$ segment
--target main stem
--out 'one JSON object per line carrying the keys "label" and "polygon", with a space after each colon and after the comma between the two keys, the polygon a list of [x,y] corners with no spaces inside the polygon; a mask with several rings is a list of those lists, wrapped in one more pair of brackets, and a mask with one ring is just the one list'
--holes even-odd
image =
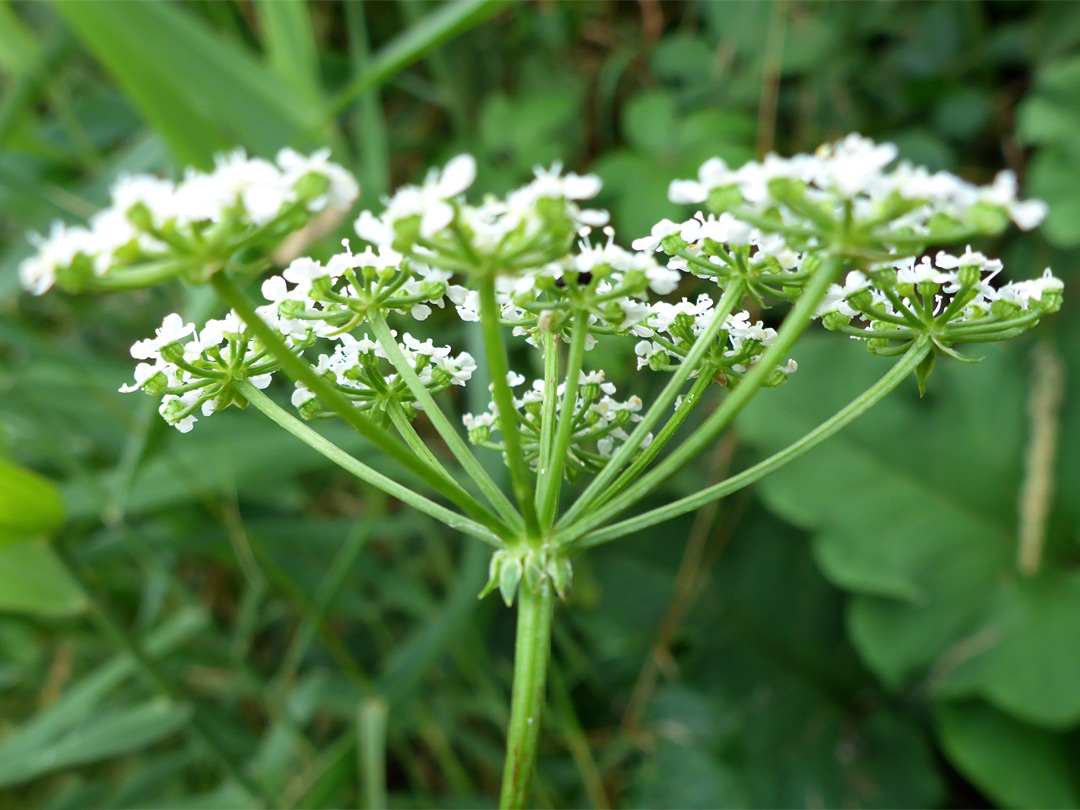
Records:
{"label": "main stem", "polygon": [[544,701],[547,668],[550,656],[552,619],[554,598],[552,585],[545,577],[532,586],[525,575],[518,592],[518,613],[510,722],[507,735],[506,755],[500,801],[500,808],[522,808],[528,805],[536,761],[542,708]]}

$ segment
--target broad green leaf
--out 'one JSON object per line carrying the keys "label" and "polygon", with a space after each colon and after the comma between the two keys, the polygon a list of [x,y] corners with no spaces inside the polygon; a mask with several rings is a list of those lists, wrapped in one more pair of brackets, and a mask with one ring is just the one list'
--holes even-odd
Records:
{"label": "broad green leaf", "polygon": [[937,712],[936,725],[946,754],[960,772],[1000,806],[1015,808],[1045,807],[1066,808],[1080,807],[1080,779],[1076,766],[1080,753],[1080,744],[1075,735],[1067,737],[1023,724],[980,702],[945,703]]}
{"label": "broad green leaf", "polygon": [[21,542],[0,546],[0,611],[4,611],[50,617],[68,616],[83,611],[87,606],[87,597],[45,540],[28,540]]}
{"label": "broad green leaf", "polygon": [[58,488],[42,476],[4,460],[0,460],[0,548],[5,544],[33,537],[53,535],[65,521],[65,507]]}
{"label": "broad green leaf", "polygon": [[138,3],[116,2],[76,3],[57,2],[53,6],[118,81],[151,124],[159,130],[179,159],[206,167],[212,154],[239,144],[256,153],[269,154],[293,141],[318,116],[314,99],[305,99],[235,42],[216,35],[180,6],[167,3]]}
{"label": "broad green leaf", "polygon": [[[643,728],[657,743],[633,773],[629,806],[711,806],[792,807],[809,803],[830,807],[925,807],[939,803],[943,787],[926,740],[918,726],[881,698],[844,637],[842,596],[818,573],[802,536],[758,511],[735,525],[732,537],[681,625],[674,643],[680,651],[678,683],[660,688],[643,715]],[[595,607],[577,605],[568,618],[582,628],[589,655],[605,683],[635,678],[670,598],[673,574],[660,561],[680,553],[690,521],[668,525],[664,537],[642,537],[638,550],[616,544],[589,555],[600,590]],[[732,526],[724,516],[716,526]]]}
{"label": "broad green leaf", "polygon": [[177,704],[158,698],[134,707],[94,718],[85,725],[52,744],[40,749],[32,748],[10,753],[0,763],[0,787],[27,782],[44,774],[103,760],[143,749],[173,734],[185,726],[191,715],[191,707]]}
{"label": "broad green leaf", "polygon": [[[848,609],[849,629],[864,660],[888,683],[896,687],[927,683],[939,696],[979,696],[1031,723],[1059,726],[1080,721],[1080,661],[1072,641],[1080,614],[1080,591],[1074,575],[1054,570],[1052,557],[1043,576],[1022,582],[1016,568],[1015,508],[1026,428],[1023,397],[1026,386],[1019,360],[989,348],[984,362],[976,366],[943,365],[929,382],[927,399],[920,402],[906,384],[838,437],[761,483],[759,490],[774,512],[814,533],[814,553],[827,577],[855,594]],[[873,359],[847,343],[824,336],[806,343],[798,372],[784,389],[761,396],[740,422],[744,436],[763,451],[774,452],[813,427],[884,372],[887,361]]]}

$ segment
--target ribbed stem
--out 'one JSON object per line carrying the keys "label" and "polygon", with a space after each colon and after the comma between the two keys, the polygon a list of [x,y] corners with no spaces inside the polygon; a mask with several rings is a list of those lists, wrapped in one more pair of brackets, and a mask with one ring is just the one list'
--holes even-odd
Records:
{"label": "ribbed stem", "polygon": [[554,597],[550,581],[543,579],[531,586],[523,579],[518,592],[518,613],[511,711],[500,803],[500,808],[522,808],[528,805],[536,760],[551,643],[551,631]]}

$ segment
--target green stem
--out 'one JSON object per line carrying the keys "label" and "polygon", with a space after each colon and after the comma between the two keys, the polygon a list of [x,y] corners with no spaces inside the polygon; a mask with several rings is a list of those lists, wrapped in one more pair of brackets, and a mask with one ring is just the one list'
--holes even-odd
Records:
{"label": "green stem", "polygon": [[479,501],[448,482],[436,471],[353,407],[349,400],[336,390],[305,361],[288,348],[280,336],[262,320],[248,301],[222,271],[211,276],[211,284],[226,304],[233,308],[266,349],[275,357],[285,372],[295,380],[302,382],[346,423],[386,454],[478,521],[489,527],[499,536],[505,536],[507,527]]}
{"label": "green stem", "polygon": [[[542,402],[540,447],[538,462],[538,469],[543,477],[543,471],[549,468],[551,461],[556,420],[557,397],[545,395]],[[542,343],[544,363],[544,388],[545,394],[557,391],[558,381],[558,364],[559,344],[557,335],[545,331],[542,336]],[[540,495],[538,490],[536,504],[537,511],[542,513]]]}
{"label": "green stem", "polygon": [[[539,519],[543,527],[550,528],[557,510],[565,460],[571,441],[580,380],[588,334],[588,314],[579,311],[574,317],[570,349],[565,379],[565,387],[562,407],[559,417],[549,463],[539,467],[539,483],[537,496]],[[544,405],[557,400],[557,386],[549,389],[545,384]]]}
{"label": "green stem", "polygon": [[399,346],[382,314],[376,311],[367,313],[368,322],[391,362],[429,419],[469,477],[473,480],[490,503],[511,526],[520,526],[520,518],[513,506],[479,462],[468,446],[455,429],[418,376]]}
{"label": "green stem", "polygon": [[697,509],[712,501],[723,498],[758,481],[799,458],[831,437],[875,405],[902,382],[922,361],[932,349],[932,343],[924,336],[915,341],[901,360],[872,386],[826,421],[784,449],[740,473],[697,493],[588,534],[568,544],[571,551],[575,553],[657,524]]}
{"label": "green stem", "polygon": [[494,273],[478,277],[478,292],[480,297],[482,334],[486,352],[494,399],[499,415],[499,427],[502,434],[514,493],[524,518],[527,534],[535,539],[539,534],[529,470],[522,448],[518,422],[513,403],[513,395],[508,382],[509,366],[506,347],[499,321],[499,306],[496,296]]}
{"label": "green stem", "polygon": [[479,523],[456,513],[434,502],[364,464],[291,415],[260,391],[246,381],[238,381],[233,384],[249,402],[273,421],[321,454],[358,478],[454,529],[467,533],[497,547],[504,545],[500,537]]}
{"label": "green stem", "polygon": [[645,496],[676,471],[680,469],[715,440],[766,381],[811,320],[822,298],[843,268],[843,258],[833,255],[812,279],[797,302],[785,318],[773,343],[761,356],[736,387],[700,427],[655,468],[633,484],[601,510],[595,510],[579,522],[562,530],[559,537],[579,536],[607,521]]}
{"label": "green stem", "polygon": [[599,506],[607,503],[620,493],[641,474],[644,469],[655,459],[696,407],[707,389],[714,382],[715,366],[707,366],[700,369],[700,375],[673,415],[649,445],[595,503]]}
{"label": "green stem", "polygon": [[380,810],[388,807],[386,785],[386,753],[389,706],[385,698],[373,697],[364,700],[360,706],[357,719],[358,733],[358,753],[364,800],[363,807],[373,810]]}
{"label": "green stem", "polygon": [[546,674],[550,655],[553,606],[553,589],[546,577],[530,587],[525,578],[522,582],[518,594],[518,613],[511,709],[500,803],[501,808],[522,808],[528,806],[533,773],[535,769],[545,688]]}
{"label": "green stem", "polygon": [[686,381],[698,366],[705,353],[712,345],[728,317],[744,296],[745,284],[742,280],[736,280],[729,285],[717,305],[712,320],[694,344],[659,396],[617,452],[561,519],[559,525],[567,525],[579,516],[601,496],[621,469],[630,461],[646,435],[671,407]]}
{"label": "green stem", "polygon": [[453,482],[454,480],[435,455],[419,436],[406,415],[400,403],[396,401],[392,401],[387,404],[387,414],[399,435],[410,449],[449,480]]}

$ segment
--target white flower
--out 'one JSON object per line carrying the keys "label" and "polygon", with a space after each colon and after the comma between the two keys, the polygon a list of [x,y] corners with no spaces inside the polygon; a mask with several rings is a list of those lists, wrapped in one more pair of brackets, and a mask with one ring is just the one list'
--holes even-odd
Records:
{"label": "white flower", "polygon": [[649,236],[637,239],[632,242],[633,250],[648,252],[655,252],[659,250],[662,242],[666,237],[680,232],[682,225],[667,219],[663,219],[653,225]]}
{"label": "white flower", "polygon": [[166,346],[179,341],[195,332],[195,325],[191,323],[185,323],[179,314],[173,313],[166,316],[161,325],[155,332],[155,337],[135,342],[131,349],[131,356],[136,359],[148,360],[149,359],[160,359],[160,350]]}
{"label": "white flower", "polygon": [[321,174],[328,180],[327,192],[309,205],[310,210],[320,210],[324,208],[343,210],[350,208],[359,195],[359,186],[354,176],[342,167],[329,161],[330,151],[327,147],[317,151],[310,156],[306,156],[291,149],[281,149],[276,158],[277,164],[282,170],[284,182],[293,188],[297,181],[309,173]]}

